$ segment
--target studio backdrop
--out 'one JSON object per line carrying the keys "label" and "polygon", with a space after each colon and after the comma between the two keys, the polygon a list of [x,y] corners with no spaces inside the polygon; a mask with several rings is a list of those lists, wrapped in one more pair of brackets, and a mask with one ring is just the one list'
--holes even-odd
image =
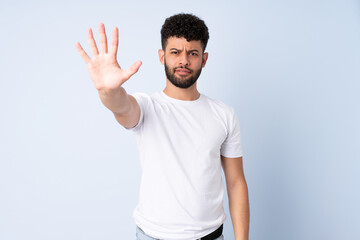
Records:
{"label": "studio backdrop", "polygon": [[[97,25],[103,21],[109,36],[114,25],[119,28],[118,62],[125,69],[138,59],[143,61],[141,68],[124,86],[128,93],[141,92],[151,94],[165,88],[165,74],[157,54],[160,45],[160,30],[165,18],[180,12],[192,13],[205,20],[210,32],[208,47],[209,59],[198,81],[199,92],[233,106],[240,122],[245,174],[249,190],[251,218],[250,240],[317,240],[360,239],[359,221],[360,181],[360,112],[360,4],[358,0],[317,0],[163,1],[127,1],[117,0],[91,1],[17,1],[1,0],[0,8],[0,240],[16,240],[135,239],[135,227],[132,214],[137,203],[141,172],[134,136],[117,123],[111,112],[102,105],[84,64],[75,47],[78,40],[89,53],[85,29],[92,27],[98,40]],[[234,239],[227,197],[224,201],[227,217],[224,227],[225,240]]]}

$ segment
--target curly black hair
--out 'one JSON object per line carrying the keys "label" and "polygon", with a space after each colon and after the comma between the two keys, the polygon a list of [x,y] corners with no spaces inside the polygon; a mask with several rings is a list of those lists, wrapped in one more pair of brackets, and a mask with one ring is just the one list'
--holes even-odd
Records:
{"label": "curly black hair", "polygon": [[206,27],[205,22],[196,16],[191,14],[180,13],[172,16],[166,19],[162,27],[161,32],[161,41],[163,50],[165,50],[168,38],[173,37],[177,37],[179,38],[184,37],[187,41],[196,40],[200,40],[204,51],[205,51],[206,46],[209,38],[209,34],[207,26]]}

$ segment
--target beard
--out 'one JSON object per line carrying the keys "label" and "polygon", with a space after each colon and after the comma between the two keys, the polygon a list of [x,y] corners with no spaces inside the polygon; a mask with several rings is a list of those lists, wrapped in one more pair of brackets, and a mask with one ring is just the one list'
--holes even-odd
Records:
{"label": "beard", "polygon": [[[201,73],[202,69],[201,67],[197,70],[195,71],[183,66],[178,67],[176,68],[170,69],[170,67],[166,64],[166,60],[164,60],[165,71],[167,79],[174,85],[177,87],[185,89],[190,87],[196,82],[199,77]],[[190,73],[192,75],[185,77],[176,77],[175,75],[176,69],[181,68],[182,68],[187,69]]]}

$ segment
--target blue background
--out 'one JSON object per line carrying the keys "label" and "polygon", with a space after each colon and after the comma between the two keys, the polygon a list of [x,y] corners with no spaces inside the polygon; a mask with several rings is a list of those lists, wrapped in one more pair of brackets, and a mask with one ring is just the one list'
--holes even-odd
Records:
{"label": "blue background", "polygon": [[[85,65],[75,48],[75,42],[80,41],[87,51],[86,28],[92,27],[98,40],[97,23],[104,22],[109,35],[114,26],[119,26],[120,38],[118,57],[120,65],[126,68],[139,59],[144,61],[140,71],[124,85],[128,92],[144,92],[150,94],[166,87],[163,67],[158,60],[157,51],[160,47],[160,30],[165,18],[179,12],[194,13],[205,20],[210,30],[209,60],[198,82],[200,92],[234,106],[240,122],[244,154],[244,168],[249,189],[251,213],[250,238],[254,240],[273,239],[279,240],[326,239],[360,239],[360,175],[360,110],[360,2],[353,0],[297,0],[189,1],[17,1],[1,0],[0,5],[0,197],[0,240],[95,239],[135,239],[135,226],[131,215],[137,202],[140,173],[137,148],[134,137],[117,123],[110,111],[103,106],[90,79]],[[224,233],[226,239],[234,239],[228,210]],[[223,205],[228,209],[226,197]]]}

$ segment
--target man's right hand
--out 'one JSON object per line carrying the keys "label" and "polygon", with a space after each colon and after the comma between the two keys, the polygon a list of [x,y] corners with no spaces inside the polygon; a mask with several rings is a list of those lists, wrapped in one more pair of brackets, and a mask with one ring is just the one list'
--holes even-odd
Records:
{"label": "man's right hand", "polygon": [[142,63],[141,61],[135,62],[132,66],[125,70],[121,68],[116,59],[118,44],[118,30],[115,26],[113,30],[110,50],[108,53],[107,39],[104,24],[100,22],[99,26],[100,44],[100,53],[95,42],[91,28],[88,29],[87,34],[88,40],[93,57],[91,59],[82,47],[78,41],[76,44],[76,48],[87,65],[90,76],[95,86],[99,93],[100,98],[104,105],[113,112],[119,123],[126,127],[132,127],[138,122],[140,114],[140,110],[135,98],[127,94],[125,90],[121,85],[128,80],[131,76],[137,72]]}
{"label": "man's right hand", "polygon": [[90,27],[87,31],[87,35],[93,58],[89,57],[82,47],[79,42],[76,43],[76,47],[82,57],[87,65],[89,72],[91,78],[97,90],[114,90],[120,88],[123,83],[128,80],[131,76],[137,72],[142,62],[140,61],[135,62],[132,66],[125,70],[121,69],[120,65],[118,63],[116,58],[118,46],[118,30],[116,26],[113,30],[110,50],[108,53],[107,39],[104,24],[100,22],[99,26],[100,44],[100,52],[99,52]]}

